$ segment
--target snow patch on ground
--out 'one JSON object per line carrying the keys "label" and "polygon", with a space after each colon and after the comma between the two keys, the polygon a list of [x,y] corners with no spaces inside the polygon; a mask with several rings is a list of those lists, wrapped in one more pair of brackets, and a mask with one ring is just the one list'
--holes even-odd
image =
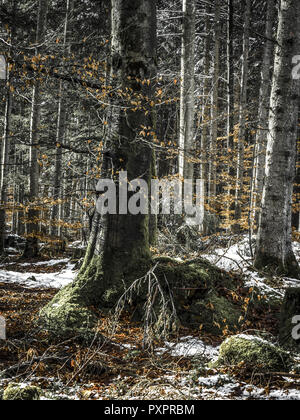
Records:
{"label": "snow patch on ground", "polygon": [[193,357],[197,356],[200,357],[204,357],[210,360],[214,359],[218,354],[218,349],[211,346],[207,345],[200,339],[189,336],[180,339],[178,343],[174,343],[168,342],[165,343],[165,347],[156,349],[157,354],[162,354],[168,352],[171,356],[176,357]]}
{"label": "snow patch on ground", "polygon": [[[25,273],[21,273],[13,271],[5,270],[0,270],[0,283],[20,284],[28,288],[52,288],[59,289],[73,282],[77,274],[74,270],[74,264],[68,263],[66,266],[66,268],[59,272],[55,273],[31,273],[29,272]],[[52,266],[56,264],[61,264],[63,261],[66,262],[69,260],[51,260],[51,261],[41,264],[38,263],[34,265],[45,265]]]}
{"label": "snow patch on ground", "polygon": [[[251,250],[249,243],[249,238],[245,236],[241,241],[226,248],[219,248],[208,254],[201,255],[211,263],[228,272],[232,271],[243,274],[245,281],[245,286],[251,288],[258,288],[261,292],[261,294],[266,296],[269,298],[276,298],[283,299],[286,287],[294,287],[300,285],[300,281],[295,279],[283,278],[282,281],[282,286],[278,288],[274,288],[266,284],[266,279],[262,277],[258,273],[253,270],[252,263],[253,265],[252,253],[254,249]],[[294,252],[299,263],[300,263],[300,243],[294,241],[293,246]]]}

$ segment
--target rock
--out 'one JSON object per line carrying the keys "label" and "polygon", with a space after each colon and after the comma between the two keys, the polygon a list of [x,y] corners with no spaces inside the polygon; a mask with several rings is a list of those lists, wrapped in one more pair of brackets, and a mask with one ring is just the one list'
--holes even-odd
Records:
{"label": "rock", "polygon": [[189,310],[189,321],[190,325],[201,325],[203,331],[215,335],[220,335],[224,329],[231,332],[236,332],[238,328],[241,315],[241,310],[222,296],[218,296],[215,292],[207,296],[204,300],[200,300],[192,304]]}
{"label": "rock", "polygon": [[12,383],[5,389],[5,390],[3,394],[3,400],[19,400],[23,401],[28,400],[28,401],[33,400],[39,400],[41,396],[42,392],[40,388],[33,386],[28,386]]}
{"label": "rock", "polygon": [[218,360],[211,365],[211,367],[234,366],[243,363],[246,368],[260,372],[288,372],[292,366],[293,362],[291,356],[285,351],[271,343],[255,336],[237,335],[238,336],[233,336],[224,341],[220,348]]}

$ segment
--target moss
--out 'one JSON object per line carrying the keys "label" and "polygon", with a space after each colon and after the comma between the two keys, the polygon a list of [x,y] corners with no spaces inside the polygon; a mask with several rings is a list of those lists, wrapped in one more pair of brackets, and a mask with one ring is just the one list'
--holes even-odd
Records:
{"label": "moss", "polygon": [[50,303],[41,310],[38,322],[41,327],[58,337],[65,338],[79,336],[83,338],[89,339],[95,334],[94,329],[97,323],[97,318],[91,310],[91,306],[98,303],[100,296],[98,292],[100,288],[102,272],[99,268],[99,257],[95,257],[87,269],[79,274],[76,282],[65,287],[54,297]]}
{"label": "moss", "polygon": [[[183,326],[199,328],[201,324],[203,331],[218,335],[225,329],[235,333],[241,313],[241,309],[225,297],[228,290],[235,290],[240,283],[236,279],[204,260],[200,259],[182,263],[167,257],[157,258],[151,261],[146,256],[142,259],[140,251],[125,268],[126,273],[120,271],[117,261],[113,260],[111,264],[116,266],[114,271],[110,269],[108,277],[104,275],[102,269],[102,259],[96,256],[85,270],[81,270],[75,283],[61,290],[55,297],[40,313],[40,326],[60,337],[71,337],[78,336],[89,337],[93,333],[97,320],[90,307],[95,306],[104,312],[113,309],[126,288],[130,286],[134,280],[142,277],[148,272],[150,267],[157,265],[155,274],[164,293],[166,301],[169,301],[168,307],[163,308],[168,315],[172,314],[172,306],[169,298],[171,293],[179,321]],[[129,309],[135,314],[135,319],[141,321],[145,312],[144,305],[147,299],[148,284],[146,280],[132,298]],[[161,319],[161,297],[158,292],[154,308],[158,319]]]}
{"label": "moss", "polygon": [[192,304],[189,309],[181,314],[181,319],[183,320],[183,324],[194,327],[201,325],[203,331],[216,335],[220,335],[225,330],[232,332],[236,332],[239,325],[239,319],[241,315],[241,310],[225,298],[214,293],[210,293],[204,300],[200,300]]}
{"label": "moss", "polygon": [[221,345],[218,360],[211,365],[213,367],[232,366],[242,364],[246,367],[252,370],[257,370],[261,372],[289,371],[292,365],[292,360],[289,354],[281,349],[270,343],[257,337],[241,335],[237,335],[229,338]]}
{"label": "moss", "polygon": [[89,338],[97,321],[93,313],[86,307],[84,302],[77,294],[72,287],[72,285],[70,285],[60,291],[48,305],[41,310],[39,318],[39,325],[49,332],[59,337],[66,338],[78,336]]}
{"label": "moss", "polygon": [[39,400],[42,392],[40,388],[33,386],[24,386],[17,384],[13,384],[12,382],[5,390],[3,394],[3,400],[19,400],[23,401],[28,400],[28,401],[35,400]]}

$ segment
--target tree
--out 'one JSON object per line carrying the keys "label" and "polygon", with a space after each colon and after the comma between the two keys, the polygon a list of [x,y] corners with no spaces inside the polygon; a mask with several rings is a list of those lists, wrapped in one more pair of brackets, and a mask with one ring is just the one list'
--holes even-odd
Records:
{"label": "tree", "polygon": [[[30,131],[30,190],[29,192],[30,208],[28,212],[28,220],[27,233],[28,237],[24,254],[24,258],[32,258],[37,256],[39,252],[38,245],[38,238],[37,236],[39,228],[38,220],[39,212],[36,208],[39,192],[39,161],[38,161],[40,137],[41,99],[41,83],[39,78],[37,76],[33,90],[32,97],[31,122]],[[39,0],[38,18],[37,21],[35,56],[37,57],[41,50],[41,46],[44,40],[47,14],[48,0]]]}
{"label": "tree", "polygon": [[291,219],[293,183],[295,175],[296,149],[300,86],[299,81],[292,78],[293,57],[299,53],[300,47],[300,13],[298,0],[281,0],[279,14],[279,20],[271,97],[265,180],[262,202],[262,208],[260,218],[255,262],[255,266],[259,269],[263,268],[292,277],[300,278],[300,270],[292,248],[292,223]]}
{"label": "tree", "polygon": [[192,180],[194,176],[194,166],[192,162],[192,152],[195,147],[194,140],[195,98],[194,100],[195,90],[195,33],[195,14],[196,12],[194,0],[183,0],[183,29],[182,42],[181,65],[181,89],[180,112],[180,136],[179,145],[180,149],[179,158],[179,173],[186,179]]}
{"label": "tree", "polygon": [[[55,173],[53,185],[53,197],[56,204],[54,204],[51,217],[52,219],[51,234],[55,235],[57,232],[59,237],[61,232],[60,227],[56,228],[55,223],[58,220],[60,205],[56,203],[62,198],[61,195],[62,185],[61,187],[62,177],[62,151],[61,144],[64,143],[65,135],[67,112],[67,108],[65,98],[65,91],[66,87],[64,82],[60,80],[59,87],[58,117],[57,120],[56,147],[55,162]],[[68,34],[69,28],[69,23],[73,9],[73,0],[66,0],[66,13],[64,29],[63,51],[64,59],[66,55],[70,56],[70,48],[67,49]]]}
{"label": "tree", "polygon": [[267,16],[265,34],[266,39],[265,40],[264,53],[261,74],[261,84],[259,101],[258,122],[258,126],[256,138],[256,142],[253,180],[253,195],[252,210],[255,222],[258,222],[259,212],[259,208],[256,208],[260,201],[263,188],[264,174],[265,170],[266,148],[266,144],[270,103],[271,77],[271,71],[274,47],[273,34],[275,8],[275,4],[274,0],[269,0],[267,6]]}
{"label": "tree", "polygon": [[251,12],[251,1],[247,0],[245,10],[245,19],[243,39],[242,69],[241,74],[240,106],[239,107],[239,122],[238,145],[237,175],[236,191],[235,198],[235,220],[237,221],[233,226],[233,230],[235,233],[239,233],[240,229],[239,221],[241,217],[241,199],[243,191],[244,175],[244,155],[246,130],[248,87],[249,56],[250,34]]}
{"label": "tree", "polygon": [[[144,135],[142,127],[153,127],[152,108],[151,100],[154,96],[156,73],[156,2],[152,0],[112,0],[112,43],[111,47],[112,77],[122,85],[122,92],[131,92],[131,95],[117,96],[114,106],[119,115],[116,127],[112,127],[113,133],[110,149],[105,158],[106,174],[110,173],[107,167],[111,164],[110,172],[112,177],[123,169],[127,170],[129,184],[132,179],[140,179],[149,183],[152,175],[151,168],[152,149]],[[63,290],[54,300],[63,302],[58,311],[52,301],[41,314],[49,328],[61,329],[65,331],[69,328],[73,331],[75,318],[77,327],[84,328],[93,318],[87,307],[93,303],[102,307],[114,305],[124,290],[124,284],[129,285],[140,276],[146,274],[151,265],[151,257],[149,245],[149,216],[142,214],[135,215],[127,214],[111,214],[101,217],[96,213],[94,219],[94,226],[86,261],[78,277],[77,284]],[[104,244],[100,247],[96,246],[100,238],[104,238]],[[135,107],[139,99],[145,102],[142,107]],[[128,197],[133,196],[133,191]]]}
{"label": "tree", "polygon": [[216,0],[215,5],[214,32],[214,39],[215,43],[214,52],[214,65],[213,86],[212,93],[211,116],[212,123],[211,124],[210,154],[209,177],[209,196],[210,200],[216,196],[217,188],[217,143],[219,122],[218,118],[219,106],[219,97],[220,75],[220,38],[221,28],[220,19],[221,7],[220,0]]}

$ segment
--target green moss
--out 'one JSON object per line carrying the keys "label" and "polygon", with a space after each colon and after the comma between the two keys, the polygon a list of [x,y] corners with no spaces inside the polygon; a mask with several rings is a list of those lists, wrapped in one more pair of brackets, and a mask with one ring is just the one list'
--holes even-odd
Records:
{"label": "green moss", "polygon": [[[55,297],[40,313],[40,326],[60,337],[87,336],[93,333],[97,320],[90,308],[94,306],[104,312],[114,308],[119,299],[135,279],[143,278],[150,268],[156,265],[155,275],[164,294],[165,302],[168,302],[168,307],[164,307],[164,311],[172,320],[170,328],[174,326],[174,320],[171,316],[172,310],[171,296],[176,309],[179,324],[198,329],[201,325],[204,331],[218,335],[222,334],[224,329],[235,332],[241,315],[241,309],[225,297],[228,290],[235,290],[239,285],[238,280],[204,260],[200,259],[182,263],[166,257],[149,260],[147,256],[141,257],[141,250],[137,252],[123,269],[127,272],[120,271],[120,266],[114,258],[111,262],[112,267],[106,276],[102,270],[102,261],[100,257],[95,257],[85,270],[81,270],[75,283],[61,290]],[[144,305],[146,301],[149,287],[147,279],[132,296],[129,309],[135,314],[135,319],[141,321],[144,317],[145,312]],[[162,301],[160,293],[155,293],[156,299],[153,306],[157,319],[162,319],[167,322],[165,316],[161,317]]]}
{"label": "green moss", "polygon": [[51,302],[42,309],[40,313],[38,322],[41,327],[58,337],[66,338],[78,336],[88,339],[95,334],[94,329],[97,323],[97,319],[94,314],[89,308],[99,302],[100,296],[100,292],[101,279],[104,276],[99,267],[99,257],[95,257],[91,262],[88,268],[80,273],[75,283],[69,285],[64,288],[53,298]]}
{"label": "green moss", "polygon": [[203,331],[216,335],[220,335],[225,330],[232,332],[236,332],[239,325],[239,319],[241,315],[241,310],[225,298],[214,293],[210,293],[205,299],[197,301],[191,305],[189,309],[181,314],[183,324],[188,325],[191,327],[196,327],[201,325]]}
{"label": "green moss", "polygon": [[33,386],[24,386],[17,384],[10,384],[5,390],[3,394],[3,400],[19,400],[23,401],[28,400],[28,401],[35,400],[39,400],[42,392],[40,388]]}
{"label": "green moss", "polygon": [[92,333],[92,331],[95,326],[97,321],[94,315],[85,305],[84,301],[78,296],[76,291],[70,285],[60,291],[48,305],[41,310],[39,318],[39,325],[41,326],[49,332],[59,337],[66,338],[80,336],[88,338]]}
{"label": "green moss", "polygon": [[227,339],[221,346],[218,359],[211,367],[231,366],[238,365],[241,363],[246,367],[252,370],[257,370],[261,372],[272,372],[279,371],[288,372],[292,365],[292,360],[289,354],[281,349],[270,343],[257,337],[238,335]]}

